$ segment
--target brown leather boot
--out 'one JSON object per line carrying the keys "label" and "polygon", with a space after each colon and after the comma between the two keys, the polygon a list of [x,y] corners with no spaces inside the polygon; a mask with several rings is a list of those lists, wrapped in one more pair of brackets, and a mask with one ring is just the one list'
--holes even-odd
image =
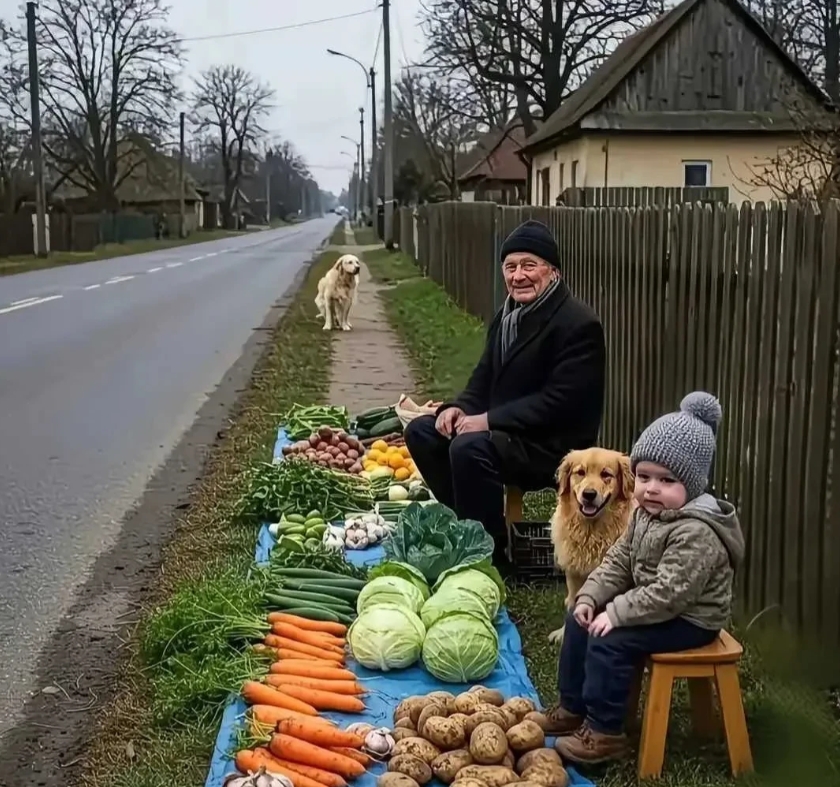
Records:
{"label": "brown leather boot", "polygon": [[560,736],[573,734],[583,723],[585,718],[572,713],[558,704],[546,711],[546,716],[550,725],[545,732],[549,735]]}
{"label": "brown leather boot", "polygon": [[558,737],[555,743],[555,747],[563,760],[586,765],[592,765],[623,758],[629,752],[629,743],[626,734],[607,734],[598,732],[592,729],[585,721],[573,734]]}

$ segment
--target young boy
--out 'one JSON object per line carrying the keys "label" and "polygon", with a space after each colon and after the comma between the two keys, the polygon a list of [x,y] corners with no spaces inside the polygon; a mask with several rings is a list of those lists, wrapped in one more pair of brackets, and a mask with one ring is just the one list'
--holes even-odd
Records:
{"label": "young boy", "polygon": [[711,393],[695,392],[682,399],[680,411],[659,417],[641,434],[631,453],[631,466],[635,475],[634,495],[638,506],[624,535],[616,542],[577,594],[575,607],[567,617],[559,664],[560,704],[549,713],[558,738],[556,748],[564,759],[579,763],[597,763],[621,757],[627,752],[628,742],[623,730],[630,693],[637,668],[649,654],[692,649],[710,644],[730,620],[734,572],[744,557],[744,538],[733,505],[705,493],[715,447],[715,433],[722,416],[719,402]]}

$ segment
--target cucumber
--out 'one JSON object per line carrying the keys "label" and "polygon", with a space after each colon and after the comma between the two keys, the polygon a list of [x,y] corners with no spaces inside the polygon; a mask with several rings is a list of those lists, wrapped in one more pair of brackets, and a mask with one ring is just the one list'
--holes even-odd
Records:
{"label": "cucumber", "polygon": [[285,514],[286,521],[297,524],[305,524],[307,518],[299,514]]}
{"label": "cucumber", "polygon": [[304,524],[304,528],[308,531],[310,528],[326,524],[322,517],[319,516],[317,517],[308,518]]}
{"label": "cucumber", "polygon": [[317,518],[323,521],[322,515],[320,511],[312,509],[306,516],[307,521],[311,519]]}
{"label": "cucumber", "polygon": [[295,579],[294,581],[302,584],[313,585],[319,585],[326,589],[331,588],[349,589],[358,594],[366,583],[360,580],[356,580],[351,578],[318,578],[314,579]]}
{"label": "cucumber", "polygon": [[355,579],[335,572],[320,569],[306,568],[281,568],[273,569],[272,573],[282,577],[313,580],[318,578],[329,579],[340,579],[348,583],[354,583],[361,589],[366,583],[362,580]]}
{"label": "cucumber", "polygon": [[369,429],[369,437],[375,437],[384,436],[393,433],[402,433],[402,423],[398,417],[393,417],[382,421],[376,424]]}
{"label": "cucumber", "polygon": [[333,585],[322,584],[315,580],[306,582],[307,581],[286,580],[283,584],[284,588],[287,587],[293,590],[308,593],[322,594],[340,601],[345,601],[350,604],[355,604],[356,600],[359,596],[360,590],[340,587]]}
{"label": "cucumber", "polygon": [[300,617],[312,620],[324,621],[339,622],[339,617],[337,613],[322,607],[306,606],[308,607],[293,607],[283,611]]}
{"label": "cucumber", "polygon": [[332,607],[338,606],[352,609],[352,605],[347,600],[324,593],[316,592],[309,590],[305,591],[298,588],[290,588],[290,592],[286,592],[285,586],[281,591],[281,595],[291,598],[299,599],[302,602],[310,601],[320,605]]}
{"label": "cucumber", "polygon": [[305,525],[294,523],[282,524],[278,529],[278,535],[286,535],[303,534],[307,531]]}
{"label": "cucumber", "polygon": [[[317,600],[325,597],[320,594],[316,594],[294,591],[287,593],[265,593],[266,604],[285,610],[291,608],[305,606],[315,606],[328,609],[334,612],[340,612],[344,614],[350,614],[354,612],[353,608],[344,602],[327,596],[328,601]],[[313,595],[318,597],[313,599]]]}

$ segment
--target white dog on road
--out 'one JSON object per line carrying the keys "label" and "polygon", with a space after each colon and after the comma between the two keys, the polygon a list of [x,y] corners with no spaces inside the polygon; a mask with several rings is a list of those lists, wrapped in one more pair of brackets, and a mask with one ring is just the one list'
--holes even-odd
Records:
{"label": "white dog on road", "polygon": [[334,326],[338,327],[342,330],[349,331],[352,327],[349,321],[350,311],[356,300],[361,265],[359,259],[355,255],[345,254],[338,259],[334,265],[319,281],[317,295],[315,301],[320,317],[324,319],[324,325],[323,330],[332,330]]}

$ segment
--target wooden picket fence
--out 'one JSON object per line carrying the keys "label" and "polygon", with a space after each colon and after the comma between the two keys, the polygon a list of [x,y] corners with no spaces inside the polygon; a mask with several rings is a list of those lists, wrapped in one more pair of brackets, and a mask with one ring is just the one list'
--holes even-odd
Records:
{"label": "wooden picket fence", "polygon": [[[425,274],[440,284],[462,308],[488,321],[505,297],[498,256],[501,240],[523,220],[533,217],[547,223],[559,241],[562,272],[574,292],[597,310],[604,323],[608,347],[608,386],[601,444],[627,451],[642,429],[657,415],[675,409],[684,393],[701,388],[720,396],[724,414],[714,472],[715,489],[738,506],[747,538],[748,555],[739,579],[741,605],[750,614],[773,608],[796,630],[818,636],[825,644],[840,645],[840,435],[836,425],[840,400],[840,202],[821,206],[809,204],[691,204],[629,208],[515,208],[483,203],[445,203],[404,211],[400,229]],[[408,227],[416,223],[416,249]]]}

